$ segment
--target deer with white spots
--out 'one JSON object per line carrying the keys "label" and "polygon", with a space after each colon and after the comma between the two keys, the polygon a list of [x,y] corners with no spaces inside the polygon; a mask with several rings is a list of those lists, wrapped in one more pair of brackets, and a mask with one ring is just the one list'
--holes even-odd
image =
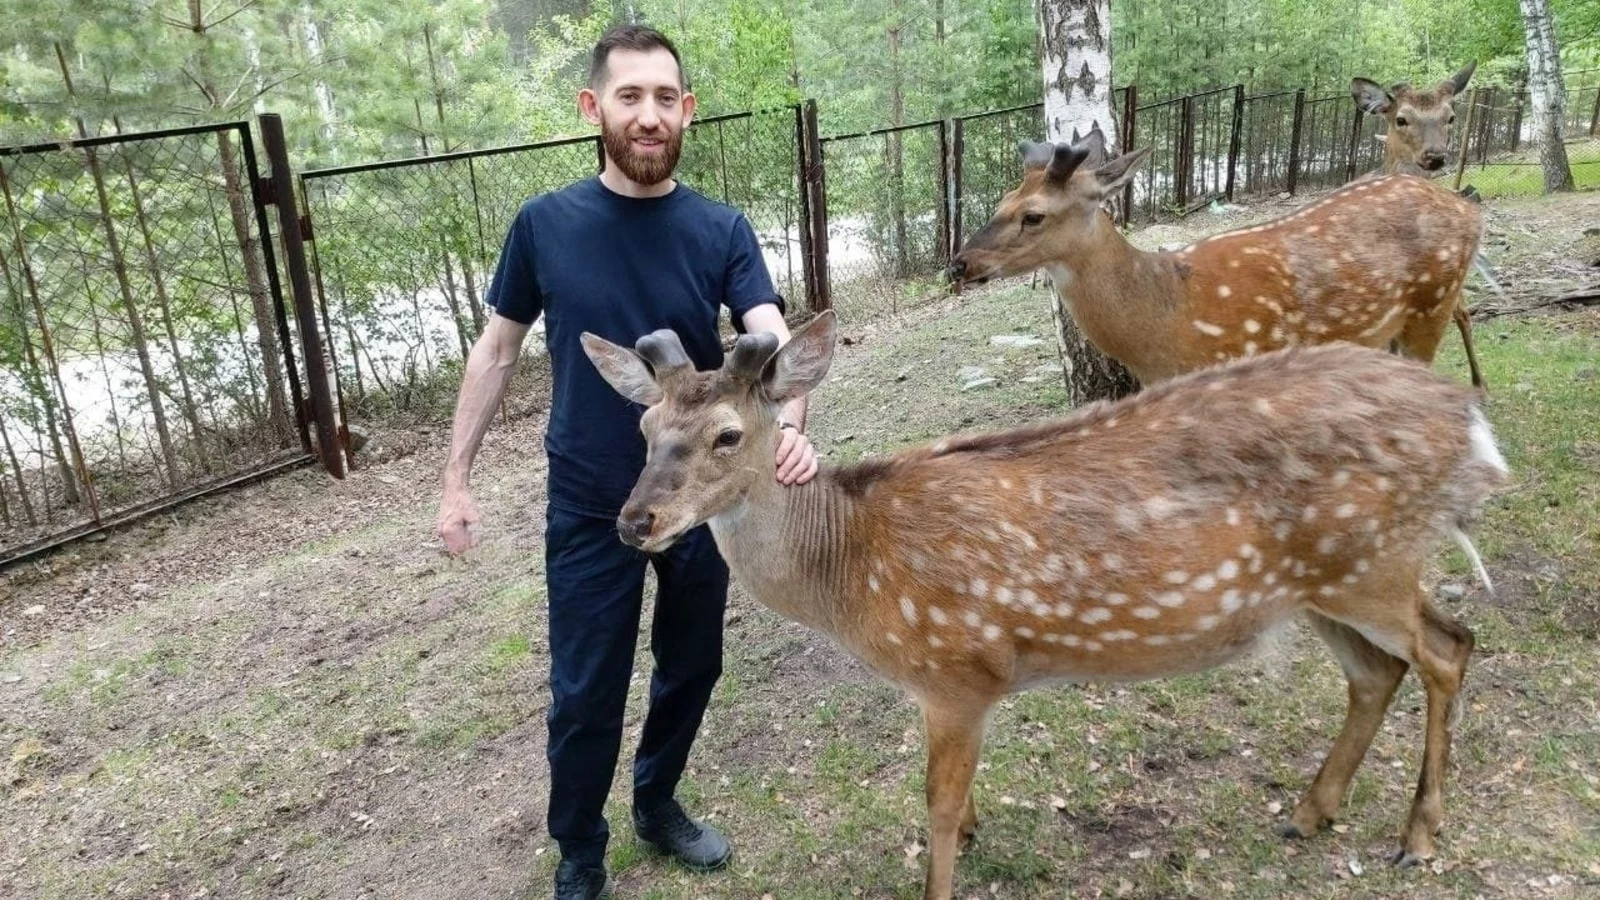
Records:
{"label": "deer with white spots", "polygon": [[956,853],[978,824],[971,784],[994,706],[1009,694],[1065,681],[1147,679],[1202,671],[1242,657],[1264,636],[1301,615],[1331,647],[1349,682],[1349,709],[1343,730],[1282,832],[1306,837],[1331,820],[1404,674],[1414,665],[1427,691],[1426,746],[1418,786],[1395,860],[1410,865],[1433,852],[1457,698],[1475,640],[1468,628],[1434,608],[1420,580],[1440,538],[1452,534],[1477,562],[1463,530],[1507,471],[1472,391],[1390,354],[1346,344],[1288,349],[1173,379],[1113,404],[1094,404],[1063,418],[1005,431],[951,437],[852,466],[826,467],[804,486],[778,484],[772,455],[780,406],[822,382],[835,349],[836,319],[825,311],[779,348],[774,335],[742,335],[719,370],[696,372],[673,331],[656,331],[628,348],[585,334],[583,349],[620,395],[642,405],[648,461],[616,523],[622,541],[651,553],[705,522],[736,578],[760,604],[832,637],[879,675],[915,697],[926,725],[930,855],[924,897],[951,898]]}
{"label": "deer with white spots", "polygon": [[[1461,290],[1483,234],[1482,208],[1421,177],[1395,175],[1353,183],[1295,212],[1263,224],[1216,234],[1174,252],[1145,252],[1130,245],[1101,206],[1130,180],[1148,147],[1106,160],[1103,135],[1096,129],[1080,142],[1060,144],[1021,142],[1024,178],[951,262],[951,278],[974,284],[1045,268],[1078,327],[1100,351],[1124,364],[1145,386],[1219,362],[1291,346],[1342,341],[1378,348],[1395,347],[1429,365],[1461,301]],[[1474,353],[1468,353],[1472,384],[1484,385]]]}
{"label": "deer with white spots", "polygon": [[[1358,108],[1367,114],[1382,116],[1387,124],[1383,135],[1384,161],[1380,171],[1385,174],[1407,174],[1425,177],[1441,171],[1450,160],[1451,133],[1455,119],[1453,101],[1466,87],[1475,70],[1476,60],[1471,60],[1451,77],[1426,90],[1419,90],[1404,81],[1385,89],[1370,79],[1358,77],[1351,80],[1351,94]],[[1470,315],[1464,303],[1457,303],[1452,316],[1462,339],[1475,384],[1481,384],[1475,350],[1472,340]],[[1485,259],[1475,254],[1475,264],[1488,282],[1494,284]]]}

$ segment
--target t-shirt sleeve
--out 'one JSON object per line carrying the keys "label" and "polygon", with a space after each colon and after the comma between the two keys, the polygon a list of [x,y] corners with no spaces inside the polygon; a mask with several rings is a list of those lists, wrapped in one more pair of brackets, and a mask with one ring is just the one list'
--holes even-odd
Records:
{"label": "t-shirt sleeve", "polygon": [[740,213],[735,220],[727,262],[723,303],[729,309],[736,332],[744,333],[743,315],[760,304],[775,303],[781,312],[786,311],[786,303],[773,284],[759,245],[755,231],[746,217]]}
{"label": "t-shirt sleeve", "polygon": [[494,276],[487,295],[487,302],[501,316],[524,325],[531,325],[542,312],[543,302],[535,272],[532,202],[522,205],[507,232]]}

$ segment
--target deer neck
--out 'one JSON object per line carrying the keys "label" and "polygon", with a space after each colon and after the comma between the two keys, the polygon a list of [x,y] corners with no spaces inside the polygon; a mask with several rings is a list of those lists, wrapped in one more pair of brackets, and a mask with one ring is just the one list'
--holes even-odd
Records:
{"label": "deer neck", "polygon": [[1181,299],[1184,295],[1183,279],[1171,254],[1143,252],[1130,244],[1102,211],[1085,237],[1073,249],[1045,267],[1079,328],[1107,354],[1125,361],[1136,373],[1140,367],[1133,362],[1150,349],[1152,335],[1163,333],[1181,312]]}
{"label": "deer neck", "polygon": [[765,473],[739,503],[709,520],[710,530],[733,576],[762,604],[803,625],[834,634],[848,634],[849,600],[845,589],[853,503],[826,468],[804,485],[781,486],[772,472]]}

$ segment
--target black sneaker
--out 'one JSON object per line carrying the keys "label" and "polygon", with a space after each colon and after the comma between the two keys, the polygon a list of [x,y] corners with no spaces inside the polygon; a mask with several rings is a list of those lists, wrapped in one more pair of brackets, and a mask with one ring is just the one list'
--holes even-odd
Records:
{"label": "black sneaker", "polygon": [[558,866],[555,875],[554,900],[602,900],[611,896],[611,886],[605,868],[563,860]]}
{"label": "black sneaker", "polygon": [[712,826],[690,819],[675,800],[670,800],[647,811],[633,810],[633,824],[639,841],[655,852],[673,857],[685,867],[698,871],[711,871],[722,868],[730,859],[732,851],[727,839]]}

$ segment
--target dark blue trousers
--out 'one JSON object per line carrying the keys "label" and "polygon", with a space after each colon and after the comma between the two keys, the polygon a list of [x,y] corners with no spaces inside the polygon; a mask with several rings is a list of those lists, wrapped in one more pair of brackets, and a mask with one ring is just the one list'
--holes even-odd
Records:
{"label": "dark blue trousers", "polygon": [[598,865],[603,859],[610,832],[603,811],[618,761],[626,702],[640,624],[646,566],[654,566],[658,588],[650,639],[654,665],[645,721],[633,768],[633,804],[644,809],[673,796],[721,668],[723,623],[729,575],[707,526],[698,527],[663,554],[649,556],[621,543],[612,519],[600,519],[550,508],[546,516],[546,574],[548,591],[552,703],[547,716],[551,790],[546,823],[564,858]]}

